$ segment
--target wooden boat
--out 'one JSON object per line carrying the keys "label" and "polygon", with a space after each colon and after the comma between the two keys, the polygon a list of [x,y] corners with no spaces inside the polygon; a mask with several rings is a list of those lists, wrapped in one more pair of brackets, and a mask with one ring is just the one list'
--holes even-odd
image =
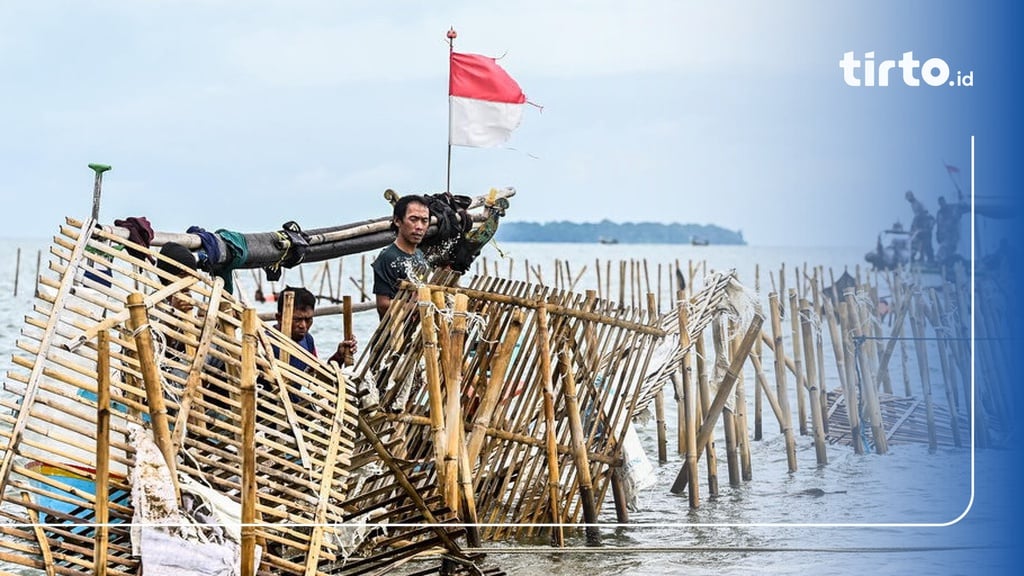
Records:
{"label": "wooden boat", "polygon": [[709,245],[709,240],[706,238],[695,236],[691,236],[691,245],[696,246],[705,246]]}

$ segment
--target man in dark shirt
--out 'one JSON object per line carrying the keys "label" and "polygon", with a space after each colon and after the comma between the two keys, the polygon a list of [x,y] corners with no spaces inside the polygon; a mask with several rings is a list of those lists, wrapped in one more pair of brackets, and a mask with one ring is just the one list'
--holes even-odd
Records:
{"label": "man in dark shirt", "polygon": [[429,270],[429,266],[422,252],[418,247],[424,236],[430,223],[430,213],[426,199],[416,195],[407,195],[399,199],[394,206],[391,229],[397,232],[397,237],[393,243],[381,251],[372,264],[374,275],[373,293],[376,297],[376,306],[379,316],[383,318],[403,279],[409,279],[425,283]]}

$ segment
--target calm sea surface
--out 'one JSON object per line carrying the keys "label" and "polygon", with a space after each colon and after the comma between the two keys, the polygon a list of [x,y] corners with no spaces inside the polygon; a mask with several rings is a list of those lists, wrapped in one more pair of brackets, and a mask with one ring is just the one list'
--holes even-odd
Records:
{"label": "calm sea surface", "polygon": [[[637,429],[656,469],[656,486],[642,492],[628,525],[612,525],[602,530],[603,547],[586,547],[579,536],[569,538],[570,547],[561,552],[544,547],[545,542],[489,545],[495,549],[487,559],[511,574],[561,574],[574,576],[616,574],[815,574],[1009,574],[1015,545],[1015,519],[1005,511],[1009,502],[1019,502],[1014,481],[1015,454],[1004,450],[943,450],[929,455],[926,446],[892,446],[889,455],[855,455],[849,447],[829,446],[829,465],[817,467],[811,437],[797,437],[799,471],[789,474],[782,436],[765,408],[764,440],[751,443],[753,480],[730,487],[724,460],[724,440],[718,439],[720,496],[712,500],[703,495],[701,508],[691,512],[686,499],[668,493],[682,462],[675,452],[675,407],[669,392],[666,419],[669,430],[669,462],[658,466],[654,420]],[[598,262],[603,286],[607,281],[606,262],[612,261],[611,297],[618,298],[619,261],[647,263],[646,285],[655,292],[659,285],[667,308],[676,260],[687,275],[690,262],[706,262],[707,270],[737,269],[741,282],[753,289],[755,269],[760,266],[762,301],[772,286],[767,274],[786,266],[786,286],[794,286],[793,268],[824,266],[837,276],[862,264],[865,248],[780,248],[733,246],[553,244],[509,243],[487,248],[478,262],[507,277],[511,260],[512,278],[522,280],[528,261],[550,285],[555,283],[555,259],[570,262],[568,275],[579,290],[596,287]],[[31,307],[37,254],[41,249],[45,268],[47,240],[0,240],[0,374],[7,374],[23,319]],[[322,350],[332,348],[341,332],[340,317],[318,317],[312,329]],[[303,269],[301,280],[316,293],[327,294],[337,282],[337,265],[332,265],[330,280],[322,280],[322,265],[310,264]],[[352,255],[344,261],[343,293],[358,296],[352,280],[359,281],[361,258]],[[356,314],[356,333],[364,344],[377,323],[375,312]],[[251,298],[257,280],[243,270],[240,292]],[[17,249],[22,249],[18,295],[13,296]],[[602,509],[602,521],[616,522],[610,497]],[[285,279],[290,284],[300,284],[299,271],[289,270]],[[271,311],[273,304],[259,304],[260,311]],[[825,495],[808,495],[807,490],[823,490]],[[835,374],[829,353],[827,372]],[[752,373],[744,377],[749,390]],[[834,376],[827,388],[836,388]]]}

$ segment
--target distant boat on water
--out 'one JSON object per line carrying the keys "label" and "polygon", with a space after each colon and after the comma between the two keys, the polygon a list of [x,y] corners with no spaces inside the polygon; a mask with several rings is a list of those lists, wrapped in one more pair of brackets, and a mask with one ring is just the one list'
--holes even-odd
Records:
{"label": "distant boat on water", "polygon": [[602,244],[618,244],[619,242],[616,238],[600,237],[599,239],[599,243]]}
{"label": "distant boat on water", "polygon": [[707,238],[695,236],[691,236],[690,243],[694,246],[705,246],[709,245],[709,241]]}

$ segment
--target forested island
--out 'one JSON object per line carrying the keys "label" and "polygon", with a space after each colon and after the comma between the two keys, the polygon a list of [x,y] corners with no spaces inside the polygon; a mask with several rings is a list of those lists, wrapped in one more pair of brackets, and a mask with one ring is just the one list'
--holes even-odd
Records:
{"label": "forested island", "polygon": [[618,223],[605,220],[595,223],[560,221],[543,223],[529,222],[501,222],[496,235],[497,241],[514,242],[619,243],[698,244],[725,245],[746,245],[741,231],[733,231],[714,225],[642,222],[638,223]]}

